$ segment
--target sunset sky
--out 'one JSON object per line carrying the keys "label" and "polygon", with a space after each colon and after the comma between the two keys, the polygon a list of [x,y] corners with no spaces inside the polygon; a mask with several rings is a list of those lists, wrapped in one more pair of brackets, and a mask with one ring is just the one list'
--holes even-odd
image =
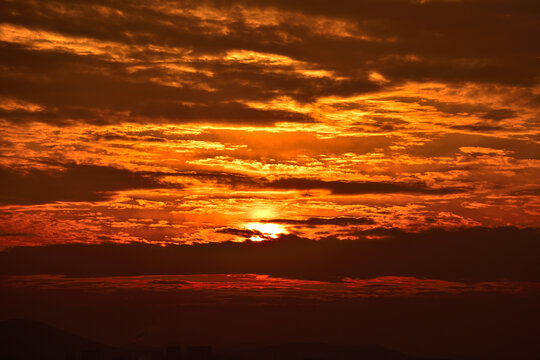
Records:
{"label": "sunset sky", "polygon": [[[537,0],[377,0],[132,1],[4,0],[0,2],[0,253],[1,292],[11,293],[13,302],[4,299],[1,317],[28,316],[74,328],[67,314],[59,315],[29,302],[14,308],[13,303],[33,292],[56,299],[106,291],[134,291],[191,299],[193,295],[222,306],[233,299],[261,301],[349,303],[355,299],[425,299],[435,292],[450,302],[457,297],[491,296],[530,305],[540,292],[540,5]],[[505,319],[531,335],[522,322],[540,317],[538,310],[527,320],[504,313]],[[459,355],[486,355],[463,342]],[[509,352],[518,341],[501,335]],[[166,330],[145,330],[149,338]]]}

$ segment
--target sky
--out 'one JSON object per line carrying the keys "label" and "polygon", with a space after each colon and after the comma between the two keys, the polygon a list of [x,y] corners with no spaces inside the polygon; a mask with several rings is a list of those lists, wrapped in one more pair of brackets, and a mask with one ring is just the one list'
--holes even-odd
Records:
{"label": "sky", "polygon": [[[77,304],[85,291],[98,297],[109,291],[170,297],[168,304],[198,297],[217,306],[253,306],[265,317],[270,299],[294,306],[305,303],[374,305],[376,314],[387,314],[388,301],[436,301],[449,303],[493,296],[493,304],[509,301],[529,310],[540,288],[540,185],[540,6],[537,0],[300,0],[130,1],[4,0],[0,2],[0,256],[1,289],[27,304],[17,307],[6,300],[0,317],[28,316],[100,336],[71,319],[79,315],[82,323],[92,323],[73,302],[62,315],[33,302],[25,294],[32,293],[58,301],[73,297]],[[502,330],[496,334],[510,354],[522,339],[524,357],[540,352],[527,337],[538,310],[529,318],[505,310],[501,323],[521,329],[514,337]],[[458,356],[494,356],[479,345],[477,350],[455,331],[446,337],[448,346],[463,341]],[[420,352],[429,344],[439,344],[429,351],[447,354],[446,342],[428,341],[430,312],[426,310],[421,341],[410,349]],[[381,331],[367,340],[407,348],[413,340],[399,341]],[[158,325],[144,331],[148,339],[159,338],[166,327]],[[459,314],[465,319],[482,308],[479,301]],[[479,331],[493,331],[489,324],[478,318]],[[138,313],[147,309],[147,300],[141,300]],[[308,339],[325,340],[323,332]],[[104,340],[121,341],[111,333]],[[163,325],[163,315],[151,320]],[[202,327],[197,342],[207,334]],[[119,299],[106,304],[112,310]]]}

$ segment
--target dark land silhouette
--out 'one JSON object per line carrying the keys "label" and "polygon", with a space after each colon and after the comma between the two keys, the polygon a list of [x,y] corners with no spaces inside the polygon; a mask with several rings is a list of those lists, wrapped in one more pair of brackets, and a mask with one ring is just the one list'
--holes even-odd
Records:
{"label": "dark land silhouette", "polygon": [[376,345],[367,344],[363,345],[310,343],[291,343],[276,345],[238,345],[213,349],[211,346],[172,345],[165,345],[161,347],[148,347],[133,345],[122,347],[116,347],[90,340],[37,321],[17,319],[13,319],[0,322],[0,336],[2,343],[0,350],[0,358],[4,360],[181,360],[351,360],[363,359],[368,360],[437,360],[433,358],[413,357]]}

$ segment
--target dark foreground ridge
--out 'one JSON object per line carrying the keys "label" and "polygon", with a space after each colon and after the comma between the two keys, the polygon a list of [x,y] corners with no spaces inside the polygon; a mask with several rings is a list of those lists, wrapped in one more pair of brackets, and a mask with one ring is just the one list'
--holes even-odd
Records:
{"label": "dark foreground ridge", "polygon": [[0,336],[2,343],[0,350],[0,358],[4,360],[137,360],[354,360],[436,360],[432,358],[423,358],[411,357],[377,345],[350,345],[311,343],[292,343],[269,346],[252,345],[248,346],[233,346],[214,350],[211,346],[197,346],[171,345],[158,348],[139,347],[133,346],[120,348],[98,343],[36,321],[16,319],[0,322]]}

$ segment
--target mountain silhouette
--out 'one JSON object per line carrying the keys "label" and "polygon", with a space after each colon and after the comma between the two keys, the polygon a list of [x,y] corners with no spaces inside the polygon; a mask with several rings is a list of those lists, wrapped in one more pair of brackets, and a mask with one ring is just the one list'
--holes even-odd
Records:
{"label": "mountain silhouette", "polygon": [[38,359],[49,360],[86,358],[90,359],[95,358],[112,358],[115,348],[90,340],[53,327],[38,321],[15,319],[0,322],[0,337],[2,340],[2,345],[0,349],[0,358],[6,360],[15,360]]}
{"label": "mountain silhouette", "polygon": [[425,358],[416,358],[376,345],[353,345],[314,343],[292,343],[277,345],[241,345],[225,347],[213,352],[210,347],[186,347],[182,348],[178,346],[160,349],[139,347],[135,348],[117,348],[90,340],[53,327],[37,321],[14,319],[0,322],[0,359],[5,360],[126,360],[136,359],[165,360],[167,359],[188,360],[210,359],[215,360],[436,360]]}

